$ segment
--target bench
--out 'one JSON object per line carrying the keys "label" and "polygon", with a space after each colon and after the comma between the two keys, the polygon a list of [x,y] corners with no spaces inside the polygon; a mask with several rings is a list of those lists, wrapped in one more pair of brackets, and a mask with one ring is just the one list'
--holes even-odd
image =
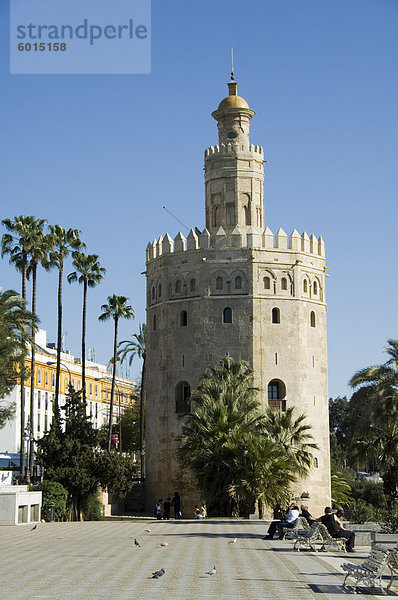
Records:
{"label": "bench", "polygon": [[295,534],[300,530],[309,530],[309,525],[307,520],[303,517],[298,517],[294,526],[290,528],[286,527],[282,527],[282,531],[285,539],[293,539],[295,538]]}
{"label": "bench", "polygon": [[389,551],[386,549],[379,546],[374,546],[366,560],[359,565],[351,563],[342,563],[341,568],[347,572],[343,584],[343,588],[346,588],[346,581],[348,577],[352,577],[355,580],[354,585],[354,593],[356,593],[357,586],[361,584],[367,587],[376,587],[375,583],[378,579],[378,586],[384,596],[387,593],[382,586],[381,577],[389,556]]}
{"label": "bench", "polygon": [[331,536],[327,529],[325,525],[319,523],[319,533],[321,537],[322,541],[322,545],[319,551],[326,551],[332,547],[338,550],[346,552],[346,538],[335,538]]}
{"label": "bench", "polygon": [[322,537],[319,531],[319,524],[314,522],[309,529],[300,529],[295,533],[295,537],[294,550],[300,551],[302,547],[315,551],[315,549],[312,543],[316,541],[322,541]]}
{"label": "bench", "polygon": [[391,573],[391,578],[389,583],[387,587],[389,590],[394,580],[394,576],[398,574],[398,550],[396,549],[392,549],[389,553],[387,561],[387,564],[390,569]]}

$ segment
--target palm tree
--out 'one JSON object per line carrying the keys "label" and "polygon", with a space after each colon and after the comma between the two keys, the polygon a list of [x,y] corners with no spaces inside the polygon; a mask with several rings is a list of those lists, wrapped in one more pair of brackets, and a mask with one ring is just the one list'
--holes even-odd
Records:
{"label": "palm tree", "polygon": [[142,366],[140,392],[140,466],[141,478],[145,478],[144,455],[144,436],[145,428],[144,424],[145,406],[145,378],[146,356],[146,325],[141,323],[139,325],[139,333],[132,336],[133,340],[127,340],[121,341],[118,345],[119,350],[118,353],[122,362],[129,356],[129,366],[131,366],[135,356],[142,359]]}
{"label": "palm tree", "polygon": [[101,306],[103,313],[99,316],[99,320],[102,321],[109,320],[111,317],[114,321],[114,337],[113,360],[112,380],[111,389],[110,410],[109,421],[108,451],[112,450],[111,449],[113,411],[113,402],[115,385],[117,360],[118,328],[118,323],[121,318],[128,319],[134,319],[134,312],[132,308],[128,303],[129,298],[113,294],[112,296],[108,296],[108,303]]}
{"label": "palm tree", "polygon": [[250,441],[262,435],[264,419],[260,412],[257,398],[258,390],[253,387],[253,372],[245,361],[235,362],[231,357],[225,357],[220,362],[220,368],[210,367],[202,379],[198,388],[191,396],[194,412],[185,416],[178,453],[182,468],[190,468],[195,474],[200,489],[205,497],[210,514],[226,515],[231,514],[234,509],[234,503],[241,494],[243,486],[241,480],[241,465],[246,452],[250,452]]}
{"label": "palm tree", "polygon": [[79,284],[83,284],[83,297],[82,320],[82,389],[83,399],[86,400],[85,364],[86,348],[86,324],[87,302],[87,293],[88,287],[93,288],[99,283],[104,280],[106,269],[101,266],[98,260],[98,255],[86,255],[78,251],[72,252],[73,260],[73,264],[77,270],[66,276],[69,283],[77,281]]}
{"label": "palm tree", "polygon": [[58,269],[58,302],[57,347],[57,355],[54,412],[56,418],[59,418],[59,398],[60,380],[61,358],[62,332],[62,297],[63,275],[64,260],[68,255],[70,250],[77,250],[85,248],[85,244],[80,239],[81,230],[75,229],[70,229],[66,230],[58,225],[54,226],[50,225],[50,240],[53,247],[49,255],[49,269],[54,267]]}
{"label": "palm tree", "polygon": [[[1,223],[7,228],[8,232],[2,236],[2,246],[1,255],[10,254],[10,263],[14,265],[17,270],[21,272],[22,288],[21,298],[26,302],[26,288],[28,257],[31,245],[31,235],[38,222],[34,216],[24,216],[14,217],[14,220],[8,219],[4,219]],[[25,477],[25,455],[24,451],[25,417],[25,387],[26,371],[24,359],[20,366],[20,396],[21,400],[20,407],[20,454],[21,476]]]}
{"label": "palm tree", "polygon": [[[360,426],[356,426],[354,434],[357,439],[357,443],[365,456],[374,461],[383,472],[384,491],[392,496],[398,493],[398,340],[389,339],[385,351],[390,357],[388,361],[381,365],[374,365],[357,371],[351,379],[349,383],[353,388],[357,388],[357,392],[353,396],[350,404],[359,396],[361,400],[360,405],[366,403],[367,411],[362,415]],[[358,402],[352,405],[356,410]]]}
{"label": "palm tree", "polygon": [[296,417],[294,415],[294,408],[290,407],[284,412],[277,411],[267,407],[266,414],[265,428],[269,435],[293,465],[298,476],[303,478],[307,476],[313,463],[313,451],[318,449],[311,432],[311,426],[305,423],[306,416],[302,414]]}
{"label": "palm tree", "polygon": [[[48,252],[51,250],[50,237],[45,235],[43,228],[46,222],[43,218],[36,221],[31,230],[29,255],[30,259],[28,263],[27,274],[28,279],[32,276],[32,304],[31,311],[34,317],[36,315],[37,279],[37,267],[40,264],[47,268],[47,264]],[[31,330],[31,339],[30,343],[31,349],[30,382],[30,424],[33,429],[34,423],[34,400],[35,388],[34,384],[35,378],[35,331],[33,327]],[[28,464],[29,474],[31,479],[33,475],[34,457],[34,442],[32,441],[30,445]]]}

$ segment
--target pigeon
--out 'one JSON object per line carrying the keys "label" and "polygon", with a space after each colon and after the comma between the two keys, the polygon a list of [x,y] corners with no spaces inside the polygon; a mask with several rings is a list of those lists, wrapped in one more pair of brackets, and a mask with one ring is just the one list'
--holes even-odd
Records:
{"label": "pigeon", "polygon": [[211,571],[206,572],[206,574],[211,575],[215,575],[216,573],[216,568],[214,565],[213,569],[209,570]]}
{"label": "pigeon", "polygon": [[231,544],[235,544],[237,542],[237,538],[235,537],[234,539],[229,541],[228,543]]}
{"label": "pigeon", "polygon": [[167,542],[163,542],[160,544],[163,548],[164,547],[168,546],[168,543]]}
{"label": "pigeon", "polygon": [[37,529],[37,524],[30,530],[32,531],[36,529]]}
{"label": "pigeon", "polygon": [[138,547],[141,547],[138,541],[134,538],[134,545]]}
{"label": "pigeon", "polygon": [[144,528],[144,532],[149,533],[151,533],[151,529],[147,529],[149,528],[145,529]]}
{"label": "pigeon", "polygon": [[152,573],[152,578],[153,578],[157,579],[165,574],[165,569],[163,568],[157,571]]}

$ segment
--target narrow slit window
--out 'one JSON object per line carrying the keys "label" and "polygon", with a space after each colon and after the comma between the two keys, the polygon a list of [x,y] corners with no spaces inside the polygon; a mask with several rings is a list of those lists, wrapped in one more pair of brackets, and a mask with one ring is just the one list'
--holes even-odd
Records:
{"label": "narrow slit window", "polygon": [[196,291],[196,281],[195,279],[191,279],[190,282],[190,291],[192,292]]}
{"label": "narrow slit window", "polygon": [[237,276],[235,279],[235,289],[241,289],[242,287],[242,280],[240,276]]}
{"label": "narrow slit window", "polygon": [[284,278],[282,278],[281,283],[281,289],[283,290],[287,290],[287,280],[284,276]]}
{"label": "narrow slit window", "polygon": [[306,278],[303,283],[303,289],[304,293],[307,293],[308,291],[308,284]]}
{"label": "narrow slit window", "polygon": [[187,326],[187,311],[184,310],[180,312],[180,326]]}
{"label": "narrow slit window", "polygon": [[317,295],[318,293],[318,285],[316,281],[314,281],[313,284],[313,291],[314,295]]}
{"label": "narrow slit window", "polygon": [[264,285],[264,289],[268,289],[269,291],[270,287],[270,277],[266,276],[268,277],[264,277],[263,280]]}
{"label": "narrow slit window", "polygon": [[175,283],[175,293],[180,293],[181,291],[181,281],[179,280],[178,279]]}
{"label": "narrow slit window", "polygon": [[311,327],[316,327],[316,316],[314,311],[311,311],[310,316],[310,323]]}
{"label": "narrow slit window", "polygon": [[218,290],[222,290],[223,288],[223,281],[222,277],[217,277],[216,282],[216,289]]}

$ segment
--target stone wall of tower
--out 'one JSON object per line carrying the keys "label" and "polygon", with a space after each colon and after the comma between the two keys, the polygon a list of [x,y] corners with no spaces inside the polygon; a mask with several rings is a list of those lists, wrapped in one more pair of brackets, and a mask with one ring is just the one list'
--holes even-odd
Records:
{"label": "stone wall of tower", "polygon": [[[273,406],[297,406],[297,414],[306,413],[319,449],[316,453],[317,463],[309,479],[296,485],[293,494],[309,493],[311,510],[317,511],[330,501],[326,340],[326,312],[324,282],[324,245],[322,239],[293,232],[289,237],[280,229],[275,238],[268,228],[259,235],[252,233],[242,235],[236,228],[231,241],[221,227],[215,236],[210,236],[206,229],[199,237],[192,230],[186,240],[180,232],[173,241],[168,234],[147,246],[147,400],[146,483],[147,505],[149,509],[157,499],[171,494],[176,470],[176,438],[179,434],[182,421],[176,410],[176,403],[181,400],[182,385],[195,389],[208,364],[216,365],[221,357],[229,354],[236,360],[244,359],[253,365],[256,385],[261,389],[261,399],[264,406],[268,405],[268,385],[273,381],[280,381],[280,396]],[[223,323],[224,308],[232,309],[232,323]],[[273,322],[273,309],[279,309],[279,322]],[[191,505],[196,499],[191,499],[186,509],[190,515]]]}

